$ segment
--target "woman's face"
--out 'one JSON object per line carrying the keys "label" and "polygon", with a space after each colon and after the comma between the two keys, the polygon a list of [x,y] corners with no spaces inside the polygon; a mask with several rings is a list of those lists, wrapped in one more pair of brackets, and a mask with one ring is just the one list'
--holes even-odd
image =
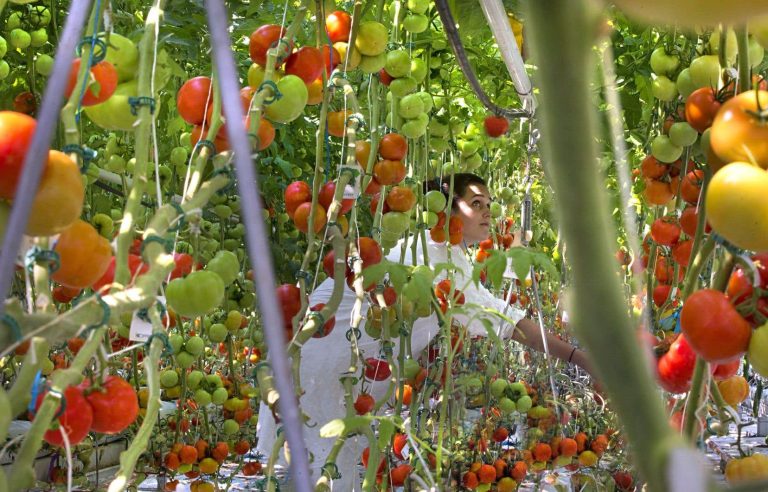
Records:
{"label": "woman's face", "polygon": [[454,212],[463,220],[463,235],[464,241],[468,244],[475,244],[488,238],[490,234],[491,215],[490,210],[491,200],[489,192],[486,186],[474,183],[469,185],[465,191],[464,195],[456,200]]}

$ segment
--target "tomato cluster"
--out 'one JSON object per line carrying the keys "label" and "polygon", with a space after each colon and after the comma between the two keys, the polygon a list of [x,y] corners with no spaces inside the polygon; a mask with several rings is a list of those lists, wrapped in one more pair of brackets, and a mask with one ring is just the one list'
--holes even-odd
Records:
{"label": "tomato cluster", "polygon": [[[83,440],[89,431],[110,434],[120,433],[136,420],[139,410],[138,397],[132,385],[118,376],[110,375],[99,385],[94,385],[88,380],[77,386],[69,386],[63,393],[63,410],[58,418],[60,428],[49,430],[44,435],[45,441],[52,445],[61,447],[65,445],[61,428],[66,436],[70,446],[74,446]],[[44,391],[38,395],[35,407],[36,413],[48,391]]]}

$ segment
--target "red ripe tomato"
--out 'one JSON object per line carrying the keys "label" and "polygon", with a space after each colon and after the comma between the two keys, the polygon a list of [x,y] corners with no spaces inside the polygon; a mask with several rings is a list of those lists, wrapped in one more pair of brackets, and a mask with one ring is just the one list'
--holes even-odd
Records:
{"label": "red ripe tomato", "polygon": [[733,376],[737,373],[742,361],[739,357],[730,362],[721,364],[717,364],[713,365],[713,370],[712,374],[716,381],[721,381],[727,379]]}
{"label": "red ripe tomato", "polygon": [[489,137],[494,138],[499,137],[507,132],[509,128],[509,121],[505,117],[501,116],[487,116],[484,121],[484,125],[486,133]]}
{"label": "red ripe tomato", "polygon": [[212,106],[212,100],[211,81],[210,77],[200,76],[191,79],[184,83],[177,93],[177,108],[180,116],[188,123],[194,125],[202,125],[206,115],[207,106]]}
{"label": "red ripe tomato", "polygon": [[[215,154],[229,149],[230,147],[227,135],[226,124],[222,124],[213,141],[215,149]],[[195,125],[190,132],[190,143],[193,149],[197,144],[197,143],[207,135],[208,131],[208,126],[199,125]]]}
{"label": "red ripe tomato", "polygon": [[[315,338],[322,338],[330,334],[335,326],[335,316],[333,316],[325,322],[322,328],[316,331],[313,336]],[[321,311],[325,307],[325,303],[318,303],[310,308],[311,311]]]}
{"label": "red ripe tomato", "polygon": [[284,34],[284,30],[278,25],[267,24],[260,27],[251,34],[249,44],[249,51],[252,61],[262,66],[266,66],[267,52],[273,45],[276,46],[280,39]]}
{"label": "red ripe tomato", "polygon": [[305,46],[292,53],[287,59],[285,63],[285,73],[291,75],[295,75],[302,79],[307,85],[321,77],[324,64],[324,59],[322,53],[315,47]]}
{"label": "red ripe tomato", "polygon": [[666,164],[660,162],[650,154],[642,160],[640,171],[643,177],[649,179],[658,179],[664,176],[669,168]]}
{"label": "red ripe tomato", "polygon": [[381,249],[378,244],[373,238],[367,237],[359,237],[357,245],[359,254],[363,264],[363,269],[370,266],[380,263],[382,259]]}
{"label": "red ripe tomato", "polygon": [[407,170],[404,164],[399,160],[388,160],[381,160],[376,163],[373,170],[376,181],[382,185],[392,185],[397,184],[405,178]]}
{"label": "red ripe tomato", "polygon": [[[102,103],[111,97],[117,88],[118,80],[118,76],[116,68],[109,62],[105,60],[92,66],[90,70],[90,76],[87,83],[88,85],[83,95],[82,102],[82,106],[90,106]],[[65,93],[67,98],[69,98],[77,83],[77,78],[80,65],[81,59],[77,58],[73,62],[69,76],[67,88]]]}
{"label": "red ripe tomato", "polygon": [[18,94],[14,99],[13,103],[13,107],[14,111],[30,115],[34,114],[37,108],[37,102],[36,95],[29,91],[25,91]]}
{"label": "red ripe tomato", "polygon": [[281,284],[276,290],[277,298],[282,310],[284,321],[289,324],[291,320],[297,314],[301,308],[301,294],[299,288],[292,284]]}
{"label": "red ripe tomato", "polygon": [[657,307],[661,307],[666,302],[669,297],[669,294],[672,289],[671,285],[663,284],[659,284],[654,288],[652,296],[654,303]]}
{"label": "red ripe tomato", "polygon": [[170,280],[177,278],[184,277],[192,272],[194,261],[193,256],[189,254],[185,253],[174,253],[174,262],[175,266],[170,275]]}
{"label": "red ripe tomato", "polygon": [[657,371],[660,384],[664,390],[673,393],[682,393],[690,389],[690,385],[695,365],[696,355],[684,335],[679,335],[670,347],[669,351],[658,360]]}
{"label": "red ripe tomato", "polygon": [[[85,397],[93,411],[93,421],[91,425],[91,430],[106,434],[116,434],[124,430],[135,421],[138,415],[139,407],[138,397],[133,386],[124,379],[113,375],[108,376],[100,389],[94,389],[87,393]],[[84,391],[90,387],[90,381],[86,380],[79,388]]]}
{"label": "red ripe tomato", "polygon": [[704,172],[701,170],[695,170],[686,174],[682,181],[680,189],[681,197],[688,203],[694,205],[698,202],[699,196],[701,192],[702,184],[704,177]]}
{"label": "red ripe tomato", "polygon": [[[335,254],[333,250],[330,250],[326,255],[323,260],[323,267],[324,271],[329,278],[334,278]],[[347,265],[345,269],[345,275],[351,273],[351,268]],[[346,256],[344,262],[346,265]]]}
{"label": "red ripe tomato", "polygon": [[[302,232],[307,233],[309,229],[310,217],[312,210],[311,202],[305,202],[298,206],[293,215],[293,220],[296,227]],[[319,204],[316,205],[312,219],[312,223],[313,231],[316,233],[320,232],[327,222],[326,210]]]}
{"label": "red ripe tomato", "polygon": [[326,30],[332,43],[348,41],[351,29],[351,17],[346,11],[334,11],[326,17]]}
{"label": "red ripe tomato", "polygon": [[[44,440],[50,444],[55,446],[64,447],[64,440],[61,433],[61,428],[66,433],[70,446],[76,445],[84,439],[90,430],[93,419],[93,410],[85,398],[81,389],[75,386],[70,386],[66,388],[63,395],[66,402],[63,411],[58,419],[59,428],[46,431],[44,435]],[[48,390],[38,395],[35,411],[39,408]],[[57,408],[57,413],[61,407],[61,404]]]}
{"label": "red ripe tomato", "polygon": [[673,259],[683,267],[687,267],[689,264],[692,251],[693,239],[689,239],[678,243],[674,245],[672,249],[672,253]]}
{"label": "red ripe tomato", "polygon": [[312,196],[312,191],[308,184],[302,181],[296,181],[287,186],[284,193],[284,197],[287,214],[292,218],[297,208],[302,204],[307,202],[311,202]]}
{"label": "red ripe tomato", "polygon": [[406,139],[402,135],[395,133],[388,133],[381,138],[378,150],[380,156],[384,159],[394,161],[401,161],[406,157],[408,149],[408,144]]}
{"label": "red ripe tomato", "polygon": [[0,111],[0,198],[7,199],[14,198],[16,189],[21,173],[25,156],[35,130],[36,120],[25,114],[9,111]]}
{"label": "red ripe tomato", "polygon": [[82,289],[63,286],[59,285],[60,286],[55,286],[52,290],[52,296],[54,300],[59,303],[69,303],[82,292]]}
{"label": "red ripe tomato", "polygon": [[[116,258],[113,256],[110,260],[109,265],[103,275],[91,287],[94,291],[98,292],[104,287],[113,283],[114,279]],[[143,263],[141,257],[130,253],[128,256],[128,264],[132,279],[146,272],[149,268],[149,266]]]}
{"label": "red ripe tomato", "polygon": [[386,86],[389,86],[390,84],[394,79],[383,67],[378,73],[379,79],[382,84]]}
{"label": "red ripe tomato", "polygon": [[[327,210],[330,208],[336,188],[336,182],[330,181],[321,188],[318,198],[319,203]],[[343,199],[341,203],[341,209],[339,213],[343,215],[350,211],[354,205],[354,199]]]}
{"label": "red ripe tomato", "polygon": [[[257,89],[247,86],[240,89],[240,93],[241,105],[243,109],[243,113],[248,117],[250,116],[249,112],[250,104],[256,90]],[[212,100],[210,100],[207,106],[206,121],[209,122],[212,120],[213,112],[213,107]],[[246,119],[246,127],[250,126],[249,125],[250,119]]]}
{"label": "red ripe tomato", "polygon": [[681,233],[681,229],[674,216],[665,216],[655,220],[651,226],[650,233],[654,241],[661,245],[667,246],[671,246],[677,243]]}
{"label": "red ripe tomato", "polygon": [[693,293],[685,302],[681,311],[680,320],[682,330],[695,352],[708,362],[723,363],[741,356],[747,350],[752,330],[748,322],[742,318],[723,293],[712,289],[702,289]]}
{"label": "red ripe tomato", "polygon": [[690,237],[694,237],[696,231],[698,220],[698,214],[696,206],[687,206],[683,211],[680,217],[679,221],[683,232]]}
{"label": "red ripe tomato", "polygon": [[374,358],[367,358],[365,361],[365,377],[370,380],[377,381],[383,381],[390,377],[391,371],[387,361]]}
{"label": "red ripe tomato", "polygon": [[707,87],[702,87],[690,94],[686,101],[685,108],[686,119],[690,125],[700,133],[702,133],[711,126],[720,108],[721,104],[717,99],[715,91],[711,88]]}
{"label": "red ripe tomato", "polygon": [[372,411],[375,405],[375,399],[369,394],[365,393],[361,393],[356,399],[353,405],[357,414],[360,415],[364,415]]}

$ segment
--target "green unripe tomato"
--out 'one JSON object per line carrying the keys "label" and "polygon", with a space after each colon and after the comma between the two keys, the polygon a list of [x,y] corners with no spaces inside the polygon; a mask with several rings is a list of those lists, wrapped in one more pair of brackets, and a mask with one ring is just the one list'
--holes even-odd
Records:
{"label": "green unripe tomato", "polygon": [[184,342],[184,340],[182,336],[178,334],[173,334],[168,337],[169,339],[169,343],[172,349],[173,355],[177,355],[181,352]]}
{"label": "green unripe tomato", "polygon": [[205,375],[201,370],[195,370],[190,372],[187,376],[187,387],[192,391],[196,390],[204,379]]}
{"label": "green unripe tomato", "polygon": [[[230,285],[237,278],[240,271],[240,265],[238,260],[236,254],[231,251],[222,250],[218,252],[208,263],[206,267],[206,271],[212,272],[218,275],[226,286]],[[227,241],[236,241],[235,249],[239,244],[239,242],[235,240],[225,240],[224,242],[226,246]]]}
{"label": "green unripe tomato", "polygon": [[220,275],[214,272],[205,271],[196,271],[183,278],[178,278],[171,281],[166,288],[166,297],[168,306],[180,315],[191,318],[204,315],[220,304],[224,296],[225,285]]}
{"label": "green unripe tomato", "polygon": [[418,83],[422,83],[426,77],[428,70],[427,64],[420,58],[415,58],[411,61],[410,70],[410,74],[413,79]]}
{"label": "green unripe tomato", "polygon": [[227,388],[219,387],[212,394],[212,402],[217,405],[222,405],[228,398],[228,393],[226,389]]}
{"label": "green unripe tomato", "polygon": [[219,388],[223,387],[223,382],[220,376],[216,374],[208,374],[205,379],[206,385],[213,389]]}
{"label": "green unripe tomato", "polygon": [[194,393],[194,399],[198,406],[205,406],[209,405],[212,401],[212,397],[210,393],[203,389],[199,387]]}
{"label": "green unripe tomato", "polygon": [[2,58],[6,55],[7,51],[7,42],[4,38],[0,36],[0,58]]}
{"label": "green unripe tomato", "polygon": [[[409,10],[415,14],[424,14],[428,10],[430,1],[426,0],[408,0],[406,5]],[[433,47],[434,49],[434,42]]]}
{"label": "green unripe tomato", "polygon": [[11,13],[6,21],[5,28],[6,32],[9,32],[21,26],[22,17],[20,12],[16,11]]}
{"label": "green unripe tomato", "polygon": [[693,145],[696,141],[698,137],[698,133],[689,123],[682,121],[684,122],[677,122],[672,124],[669,130],[669,137],[671,142],[676,145],[682,147]]}
{"label": "green unripe tomato", "polygon": [[169,159],[172,164],[176,166],[186,166],[188,157],[188,150],[184,147],[178,146],[173,148],[170,154],[170,158]]}
{"label": "green unripe tomato", "polygon": [[10,67],[8,63],[4,60],[0,60],[0,80],[7,78],[10,72]]}
{"label": "green unripe tomato", "polygon": [[218,217],[222,220],[226,220],[232,215],[232,211],[230,207],[224,204],[219,204],[214,207],[212,211]]}
{"label": "green unripe tomato", "polygon": [[193,366],[196,360],[196,357],[189,353],[190,352],[182,351],[176,356],[176,361],[179,367],[183,369],[187,369]]}
{"label": "green unripe tomato", "polygon": [[9,41],[10,45],[14,48],[23,50],[30,46],[32,40],[31,36],[28,32],[24,30],[19,28],[14,28],[10,33],[9,37]]}
{"label": "green unripe tomato", "polygon": [[501,378],[500,378],[493,381],[490,386],[490,391],[492,396],[497,399],[501,398],[508,386],[508,382]]}
{"label": "green unripe tomato", "polygon": [[41,75],[45,77],[49,77],[52,72],[54,60],[51,56],[44,54],[38,55],[35,61],[35,70]]}
{"label": "green unripe tomato", "polygon": [[34,27],[43,27],[49,24],[51,20],[51,14],[49,9],[44,6],[39,5],[31,8],[28,14],[30,22]]}
{"label": "green unripe tomato", "polygon": [[389,75],[394,78],[400,78],[409,75],[411,63],[411,58],[409,53],[404,49],[396,49],[386,53],[384,68]]}
{"label": "green unripe tomato", "polygon": [[179,374],[175,370],[167,369],[162,371],[160,375],[160,383],[163,388],[170,388],[176,386],[179,382]]}
{"label": "green unripe tomato", "polygon": [[237,310],[230,310],[227,315],[227,317],[224,324],[228,330],[234,332],[240,329],[240,326],[242,322],[243,317],[241,313]]}
{"label": "green unripe tomato", "polygon": [[45,45],[48,41],[48,34],[45,28],[41,28],[36,30],[35,30],[30,33],[31,39],[31,47],[41,47]]}
{"label": "green unripe tomato", "polygon": [[223,424],[222,428],[222,432],[226,435],[233,436],[237,434],[240,430],[240,424],[233,419],[226,419]]}
{"label": "green unripe tomato", "polygon": [[426,31],[429,25],[429,19],[426,15],[420,14],[411,13],[405,17],[402,24],[404,29],[408,32],[415,34],[418,34]]}
{"label": "green unripe tomato", "polygon": [[205,347],[205,343],[203,339],[199,336],[196,335],[189,338],[186,342],[184,346],[184,350],[194,356],[198,356],[203,353]]}
{"label": "green unripe tomato", "polygon": [[490,206],[490,210],[492,218],[498,218],[502,216],[503,214],[503,209],[500,203],[496,202],[492,202]]}
{"label": "green unripe tomato", "polygon": [[530,396],[526,395],[518,399],[516,403],[517,410],[522,413],[526,413],[532,406],[532,400]]}
{"label": "green unripe tomato", "polygon": [[228,331],[225,325],[220,323],[216,323],[211,326],[208,331],[208,336],[211,342],[218,343],[225,341]]}
{"label": "green unripe tomato", "polygon": [[406,96],[415,92],[417,88],[417,82],[413,77],[407,76],[405,77],[398,78],[390,82],[389,89],[392,94],[397,97],[402,97]]}

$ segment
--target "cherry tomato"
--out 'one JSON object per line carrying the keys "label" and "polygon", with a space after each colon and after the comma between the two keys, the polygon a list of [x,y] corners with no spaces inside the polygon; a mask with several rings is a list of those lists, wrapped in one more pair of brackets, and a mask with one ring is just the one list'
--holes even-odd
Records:
{"label": "cherry tomato", "polygon": [[370,380],[377,381],[383,381],[390,377],[391,372],[388,361],[374,358],[367,358],[365,361],[365,377]]}

